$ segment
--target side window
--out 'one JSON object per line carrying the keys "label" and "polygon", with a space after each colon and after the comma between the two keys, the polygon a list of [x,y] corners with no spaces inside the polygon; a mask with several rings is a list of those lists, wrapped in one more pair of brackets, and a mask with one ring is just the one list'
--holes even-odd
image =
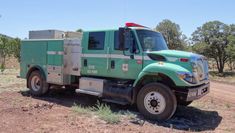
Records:
{"label": "side window", "polygon": [[88,49],[91,50],[104,50],[104,44],[105,36],[105,32],[90,32],[89,35]]}
{"label": "side window", "polygon": [[114,33],[114,49],[116,50],[120,50],[121,48],[120,49],[119,37],[119,33],[120,32],[116,31]]}
{"label": "side window", "polygon": [[[116,31],[114,33],[114,50],[121,50],[121,49],[119,41],[119,33],[120,32]],[[129,45],[134,45],[134,49],[136,49],[137,51],[138,48],[135,37],[134,36],[133,32],[131,32],[131,40],[132,44]],[[131,46],[125,46],[125,50],[128,50],[130,47]]]}

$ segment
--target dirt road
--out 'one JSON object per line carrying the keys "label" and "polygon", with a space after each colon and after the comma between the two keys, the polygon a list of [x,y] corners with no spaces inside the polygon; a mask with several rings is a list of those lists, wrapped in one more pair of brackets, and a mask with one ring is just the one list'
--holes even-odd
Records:
{"label": "dirt road", "polygon": [[235,104],[235,85],[233,85],[221,83],[211,81],[210,88],[211,89],[209,95],[215,98],[225,101],[230,103]]}

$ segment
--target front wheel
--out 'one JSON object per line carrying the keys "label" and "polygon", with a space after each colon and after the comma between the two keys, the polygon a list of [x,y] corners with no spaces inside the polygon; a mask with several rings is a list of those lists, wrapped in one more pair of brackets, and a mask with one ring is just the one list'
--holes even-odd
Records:
{"label": "front wheel", "polygon": [[194,101],[187,101],[179,100],[177,101],[178,105],[185,106],[191,105],[190,104]]}
{"label": "front wheel", "polygon": [[151,83],[146,85],[139,91],[139,92],[137,96],[137,106],[140,112],[148,119],[161,121],[169,119],[174,113],[176,109],[177,103],[176,98],[172,91],[171,92],[170,88],[160,83]]}

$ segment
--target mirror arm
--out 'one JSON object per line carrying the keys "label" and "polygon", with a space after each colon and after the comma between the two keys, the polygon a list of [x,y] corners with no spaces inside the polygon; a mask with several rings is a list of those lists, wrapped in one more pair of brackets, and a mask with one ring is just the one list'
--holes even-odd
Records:
{"label": "mirror arm", "polygon": [[133,59],[134,59],[134,54],[130,55],[130,58]]}

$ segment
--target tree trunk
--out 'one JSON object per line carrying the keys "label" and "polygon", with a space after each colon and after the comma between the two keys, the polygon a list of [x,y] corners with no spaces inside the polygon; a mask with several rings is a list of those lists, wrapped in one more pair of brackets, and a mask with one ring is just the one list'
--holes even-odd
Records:
{"label": "tree trunk", "polygon": [[221,73],[225,72],[223,71],[224,69],[224,63],[220,58],[218,59],[215,58],[216,63],[218,72]]}
{"label": "tree trunk", "polygon": [[220,68],[219,66],[219,73],[223,73],[224,71],[224,63],[225,62],[221,61],[219,63]]}
{"label": "tree trunk", "polygon": [[224,72],[222,67],[220,67],[219,69],[218,67],[218,72],[222,74]]}
{"label": "tree trunk", "polygon": [[0,64],[1,66],[0,65],[0,70],[2,73],[5,69],[6,56],[3,54],[2,56],[2,60]]}

